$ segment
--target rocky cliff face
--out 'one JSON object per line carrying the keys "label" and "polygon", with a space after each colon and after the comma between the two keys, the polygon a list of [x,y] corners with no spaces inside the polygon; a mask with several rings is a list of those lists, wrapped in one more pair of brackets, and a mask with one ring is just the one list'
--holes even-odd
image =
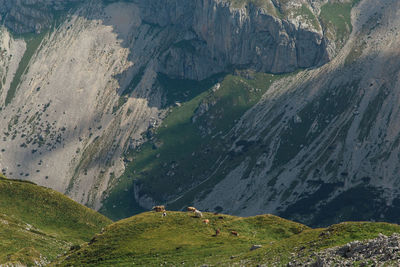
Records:
{"label": "rocky cliff face", "polygon": [[[310,225],[319,225],[346,220],[388,220],[398,222],[399,196],[398,184],[399,140],[398,95],[400,66],[398,49],[400,22],[398,18],[400,7],[398,1],[387,1],[380,3],[366,0],[361,2],[353,14],[354,31],[349,41],[337,57],[330,63],[318,69],[302,72],[294,77],[276,83],[257,105],[242,117],[231,137],[234,144],[218,168],[228,173],[204,195],[198,194],[195,204],[201,208],[223,207],[225,212],[246,215],[267,211],[304,222]],[[232,168],[228,161],[233,153],[243,159],[242,163]]]}
{"label": "rocky cliff face", "polygon": [[[168,104],[175,101],[168,98],[168,91],[160,81],[159,74],[184,79],[202,80],[214,74],[238,68],[245,68],[278,73],[325,64],[334,50],[334,42],[326,37],[319,22],[315,19],[318,15],[308,2],[304,1],[300,7],[307,10],[307,16],[298,13],[279,18],[276,5],[260,7],[253,4],[234,6],[230,2],[211,0],[185,1],[181,0],[161,1],[90,1],[84,4],[78,1],[32,0],[4,1],[0,2],[0,13],[6,28],[1,29],[1,51],[0,66],[2,108],[0,122],[2,130],[0,141],[1,152],[0,161],[4,173],[11,177],[30,180],[56,189],[69,195],[80,202],[99,209],[105,191],[118,182],[118,177],[123,173],[127,159],[122,155],[129,149],[135,148],[147,138],[142,134],[158,125],[165,116]],[[10,31],[17,34],[36,32],[33,36],[12,37]]]}
{"label": "rocky cliff face", "polygon": [[294,24],[289,21],[276,18],[266,9],[251,5],[241,8],[233,8],[229,2],[209,0],[202,1],[179,1],[166,7],[164,1],[151,1],[142,6],[144,21],[163,27],[174,25],[179,35],[174,46],[168,52],[163,54],[160,60],[161,67],[160,71],[169,75],[189,79],[202,80],[213,74],[226,71],[230,68],[241,67],[251,67],[258,71],[278,73],[293,71],[299,68],[306,68],[323,64],[329,60],[329,42],[322,32],[321,28],[318,24],[314,27],[307,24],[303,26]]}

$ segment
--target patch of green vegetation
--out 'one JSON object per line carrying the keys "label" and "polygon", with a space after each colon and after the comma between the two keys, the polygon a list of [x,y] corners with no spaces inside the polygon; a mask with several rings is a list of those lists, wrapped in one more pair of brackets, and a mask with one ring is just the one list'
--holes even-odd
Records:
{"label": "patch of green vegetation", "polygon": [[[231,145],[231,141],[225,138],[240,117],[259,100],[273,82],[288,75],[276,75],[256,73],[241,76],[227,75],[221,83],[204,91],[205,88],[193,81],[175,80],[171,83],[162,82],[173,100],[181,92],[190,91],[190,84],[198,85],[193,87],[194,92],[189,92],[186,97],[187,101],[172,108],[160,127],[156,129],[152,128],[147,132],[147,137],[150,141],[145,143],[138,150],[130,151],[127,157],[132,158],[132,162],[128,165],[124,174],[116,180],[103,205],[101,212],[114,219],[127,217],[141,211],[132,197],[134,193],[134,183],[141,188],[142,194],[150,195],[158,201],[163,202],[171,196],[184,193],[186,190],[188,195],[193,196],[193,192],[190,191],[211,175],[216,163]],[[215,179],[201,185],[209,187],[223,176],[216,174]],[[206,81],[203,85],[209,87],[215,83]],[[196,96],[188,95],[197,92],[202,92]],[[232,161],[233,167],[238,163]]]}
{"label": "patch of green vegetation", "polygon": [[328,31],[335,36],[327,36],[332,39],[341,47],[342,47],[347,40],[352,30],[351,17],[351,11],[354,6],[360,1],[358,0],[353,0],[353,1],[341,3],[339,2],[329,2],[325,4],[321,7],[320,19],[324,28],[329,30]]}
{"label": "patch of green vegetation", "polygon": [[[388,235],[400,231],[400,226],[384,223],[349,222],[331,226],[327,228],[312,229],[300,224],[271,215],[265,215],[243,218],[219,214],[203,213],[203,219],[195,218],[192,213],[174,212],[167,212],[167,216],[163,218],[160,213],[152,212],[147,212],[118,222],[106,227],[105,231],[95,236],[88,244],[82,245],[81,249],[69,253],[57,261],[61,266],[123,266],[133,264],[143,266],[157,266],[161,265],[174,266],[184,264],[190,266],[198,266],[205,264],[216,266],[232,266],[239,263],[248,266],[278,263],[279,266],[285,266],[292,257],[291,253],[295,253],[301,256],[308,257],[314,252],[327,248],[344,244],[356,240],[364,240],[377,237],[381,233]],[[256,243],[263,247],[254,251],[249,249]],[[232,231],[238,232],[238,236],[231,234]],[[204,223],[204,219],[210,220],[208,224]],[[221,232],[216,236],[217,228]]]}
{"label": "patch of green vegetation", "polygon": [[319,30],[321,29],[320,24],[317,18],[307,6],[308,5],[302,4],[300,9],[296,9],[295,12],[294,10],[295,16],[300,16],[312,25],[314,29]]}
{"label": "patch of green vegetation", "polygon": [[29,265],[34,261],[39,261],[41,256],[51,261],[64,251],[69,249],[72,244],[79,244],[88,241],[97,232],[103,227],[111,223],[111,221],[98,213],[83,206],[75,202],[62,194],[46,188],[35,185],[33,183],[16,180],[10,180],[0,176],[0,264],[7,263],[14,263],[18,262]]}
{"label": "patch of green vegetation", "polygon": [[186,102],[191,100],[198,95],[202,93],[211,87],[215,84],[222,78],[226,75],[222,74],[218,74],[211,77],[202,81],[188,80],[176,78],[171,78],[164,74],[160,73],[159,72],[157,80],[160,85],[164,88],[165,92],[166,102],[165,104],[167,107],[178,103]]}
{"label": "patch of green vegetation", "polygon": [[19,64],[6,96],[5,103],[6,107],[11,102],[15,95],[19,85],[24,74],[27,70],[31,59],[38,49],[43,40],[47,33],[48,32],[44,32],[40,34],[30,34],[22,35],[26,43],[26,49],[24,54]]}

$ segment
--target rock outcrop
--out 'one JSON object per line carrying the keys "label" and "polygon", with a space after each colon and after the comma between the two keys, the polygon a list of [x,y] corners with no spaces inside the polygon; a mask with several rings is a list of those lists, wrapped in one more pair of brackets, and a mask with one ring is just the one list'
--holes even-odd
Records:
{"label": "rock outcrop", "polygon": [[377,238],[364,241],[354,241],[342,246],[327,249],[316,253],[307,259],[299,258],[293,260],[287,265],[288,267],[303,266],[321,267],[336,266],[352,266],[356,263],[361,266],[398,266],[400,263],[400,234],[394,234],[390,237],[380,234]]}

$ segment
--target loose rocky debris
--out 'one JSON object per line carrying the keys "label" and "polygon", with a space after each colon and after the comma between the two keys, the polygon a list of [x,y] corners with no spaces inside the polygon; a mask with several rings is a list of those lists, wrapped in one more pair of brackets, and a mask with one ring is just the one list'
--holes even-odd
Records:
{"label": "loose rocky debris", "polygon": [[339,247],[330,248],[314,254],[310,257],[301,259],[294,259],[287,265],[288,267],[299,266],[326,267],[324,266],[353,266],[355,262],[360,266],[400,266],[400,235],[396,233],[389,237],[382,234],[380,234],[377,238],[364,241],[354,241]]}

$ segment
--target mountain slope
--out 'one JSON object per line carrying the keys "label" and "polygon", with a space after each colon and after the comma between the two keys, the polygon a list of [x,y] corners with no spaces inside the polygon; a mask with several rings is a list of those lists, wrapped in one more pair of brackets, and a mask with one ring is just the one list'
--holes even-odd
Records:
{"label": "mountain slope", "polygon": [[[124,204],[131,203],[131,214],[137,205],[148,207],[156,203],[167,203],[170,208],[179,209],[190,203],[202,209],[246,216],[268,212],[305,223],[312,226],[323,226],[346,220],[387,220],[391,222],[399,222],[398,162],[399,138],[398,108],[399,66],[398,53],[399,23],[398,14],[400,7],[397,1],[376,2],[363,0],[353,10],[352,17],[353,31],[348,42],[332,61],[318,68],[305,70],[275,81],[264,93],[260,101],[253,107],[233,119],[234,127],[218,128],[233,117],[223,113],[240,101],[241,97],[227,104],[210,89],[210,96],[203,98],[192,110],[184,112],[188,117],[185,123],[190,124],[202,138],[196,138],[203,146],[193,147],[193,143],[179,137],[174,148],[167,148],[169,141],[161,133],[174,132],[174,126],[166,119],[154,136],[153,141],[133,153],[132,170],[127,172],[124,181],[135,180],[129,184],[122,181],[120,188],[116,187],[116,193],[135,195],[135,200],[110,196],[104,207],[109,212],[119,213]],[[337,4],[329,3],[321,8],[321,13],[325,12],[325,18],[336,23],[336,29],[346,29],[345,23],[339,19],[343,10],[350,11],[350,6],[341,9]],[[263,88],[250,82],[258,80],[251,72],[237,73],[236,82],[244,93]],[[191,102],[186,102],[172,111],[169,118],[179,115]],[[232,82],[229,86],[233,99],[236,86]],[[179,149],[178,157],[172,154]]]}
{"label": "mountain slope", "polygon": [[[58,261],[61,266],[81,265],[90,266],[123,266],[129,263],[142,266],[179,265],[199,266],[205,264],[212,266],[233,266],[237,265],[254,266],[260,264],[284,266],[289,262],[304,257],[309,259],[311,254],[327,248],[345,244],[355,240],[364,240],[377,237],[381,233],[388,235],[400,231],[400,226],[382,223],[344,223],[320,229],[312,229],[300,224],[285,220],[272,215],[264,215],[253,217],[243,218],[219,214],[205,213],[202,219],[196,218],[191,213],[173,212],[167,212],[167,216],[163,218],[160,213],[148,212],[118,222],[106,227],[104,232],[95,236],[88,244],[84,245],[78,250],[69,253]],[[250,251],[252,245],[262,245],[259,249]],[[202,223],[203,219],[208,219],[210,224]],[[220,229],[220,233],[215,237],[216,229]],[[238,236],[232,234],[231,231],[236,231]]]}
{"label": "mountain slope", "polygon": [[43,264],[48,263],[67,250],[73,245],[79,244],[89,240],[94,233],[98,232],[111,221],[103,216],[79,204],[59,193],[53,190],[41,187],[28,182],[12,180],[1,177],[0,180],[0,264],[23,264],[32,265],[41,263]]}
{"label": "mountain slope", "polygon": [[[297,101],[303,101],[295,96],[274,104],[281,109],[267,119],[255,121],[254,118],[262,116],[257,109],[251,109],[255,105],[259,107],[270,108],[275,99],[300,87],[308,75],[319,70],[296,72],[289,75],[269,75],[250,70],[236,70],[232,75],[224,75],[218,80],[208,79],[199,84],[181,79],[162,79],[165,90],[174,92],[173,97],[195,92],[202,86],[205,93],[197,93],[195,98],[180,98],[178,106],[173,108],[159,127],[150,127],[146,134],[148,142],[142,146],[134,147],[125,154],[129,163],[123,176],[115,180],[102,207],[101,211],[114,218],[122,218],[158,203],[168,203],[171,208],[178,209],[196,200],[203,209],[220,211],[224,209],[236,214],[241,214],[241,209],[246,210],[246,215],[259,214],[270,207],[262,206],[269,201],[263,191],[270,191],[266,186],[260,187],[259,182],[273,186],[267,170],[275,162],[291,159],[294,155],[289,151],[280,151],[276,158],[273,151],[279,146],[280,138],[285,138],[282,132],[270,131],[278,124],[289,123],[291,115],[284,115],[286,107],[294,109]],[[341,3],[325,3],[318,7],[320,11],[318,19],[324,25],[331,25],[325,31],[337,37],[338,47],[345,41],[351,30],[350,11],[357,1]],[[226,182],[207,199],[201,202],[224,177]],[[258,205],[251,205],[254,210],[246,209],[247,203],[252,198]],[[283,6],[287,13],[292,15],[296,13]],[[253,181],[249,181],[249,176],[259,175]],[[289,105],[285,101],[289,99],[294,102]],[[230,205],[236,206],[237,210],[231,210]],[[257,189],[261,193],[255,196]],[[245,115],[250,110],[252,115]]]}
{"label": "mountain slope", "polygon": [[233,171],[222,165],[219,169],[230,173],[216,186],[212,185],[211,192],[205,197],[198,196],[196,201],[201,208],[224,207],[227,212],[244,215],[257,213],[265,210],[312,225],[325,225],[343,220],[389,220],[397,223],[398,197],[398,134],[397,102],[399,65],[397,44],[399,24],[397,17],[399,6],[398,1],[387,1],[378,5],[369,1],[361,1],[353,15],[354,32],[345,47],[332,62],[318,69],[300,73],[287,84],[277,83],[252,110],[242,117],[232,136],[237,141],[231,150],[238,150],[242,144],[253,145],[265,148],[257,153],[256,147],[246,149],[256,152],[249,161],[245,161]]}
{"label": "mountain slope", "polygon": [[[323,1],[222,1],[218,0],[130,1],[91,1],[25,0],[15,1],[1,0],[0,5],[1,19],[6,27],[1,27],[0,88],[1,112],[0,125],[4,130],[0,135],[0,164],[6,176],[29,180],[56,190],[98,210],[128,166],[130,152],[150,138],[146,134],[159,125],[176,102],[187,101],[207,90],[211,85],[192,90],[192,85],[212,80],[214,85],[221,80],[212,77],[248,68],[263,72],[284,73],[322,65],[330,60],[341,46],[339,33],[346,39],[350,31],[347,24],[339,31],[335,23],[323,23],[322,9]],[[177,78],[187,83],[182,90],[172,85]],[[258,101],[252,100],[252,106]]]}

